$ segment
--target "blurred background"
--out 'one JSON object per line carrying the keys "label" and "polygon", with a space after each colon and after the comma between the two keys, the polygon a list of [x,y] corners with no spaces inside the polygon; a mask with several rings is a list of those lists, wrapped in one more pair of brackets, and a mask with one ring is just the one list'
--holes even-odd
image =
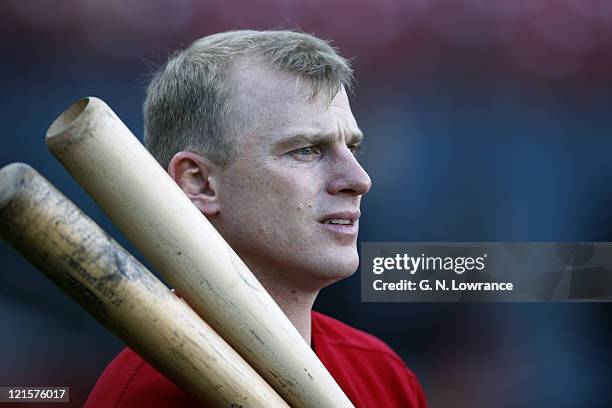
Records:
{"label": "blurred background", "polygon": [[[362,161],[375,183],[363,202],[360,241],[612,241],[612,2],[601,0],[366,0],[314,1],[266,0],[254,6],[247,0],[207,1],[185,0],[88,0],[56,1],[4,0],[0,6],[0,119],[2,126],[0,165],[23,160],[39,170],[111,234],[135,253],[92,201],[48,153],[43,139],[47,128],[60,112],[81,96],[94,95],[104,99],[138,137],[142,135],[141,106],[149,76],[171,51],[207,34],[233,29],[297,28],[333,41],[343,55],[353,59],[357,82],[352,109],[367,137]],[[431,407],[612,407],[610,305],[590,303],[438,304],[360,303],[359,274],[323,291],[315,308],[376,335],[392,346],[421,379]],[[0,245],[0,385],[71,386],[71,406],[81,406],[103,368],[123,346],[1,240]]]}

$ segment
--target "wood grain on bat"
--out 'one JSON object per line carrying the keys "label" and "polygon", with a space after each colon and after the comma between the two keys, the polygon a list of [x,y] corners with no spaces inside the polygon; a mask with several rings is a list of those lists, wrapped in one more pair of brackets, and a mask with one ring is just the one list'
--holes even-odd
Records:
{"label": "wood grain on bat", "polygon": [[210,406],[223,407],[235,406],[252,407],[289,407],[278,394],[209,326],[183,301],[175,295],[149,271],[33,169],[27,165],[16,163],[0,169],[0,234],[52,280],[97,319],[170,379]]}

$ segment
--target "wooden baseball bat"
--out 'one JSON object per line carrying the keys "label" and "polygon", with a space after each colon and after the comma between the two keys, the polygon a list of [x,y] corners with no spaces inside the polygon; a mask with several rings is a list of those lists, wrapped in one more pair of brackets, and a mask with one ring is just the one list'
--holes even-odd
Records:
{"label": "wooden baseball bat", "polygon": [[31,167],[20,163],[15,163],[0,169],[0,234],[28,259],[99,321],[171,380],[209,406],[222,407],[289,407],[275,391],[212,329],[183,301],[176,296],[151,273]]}
{"label": "wooden baseball bat", "polygon": [[152,264],[179,292],[202,318],[207,322],[293,407],[308,408],[354,407],[350,401],[296,329],[271,297],[221,236],[110,108],[100,99],[91,97],[77,101],[56,119],[47,132],[46,140],[50,150]]}

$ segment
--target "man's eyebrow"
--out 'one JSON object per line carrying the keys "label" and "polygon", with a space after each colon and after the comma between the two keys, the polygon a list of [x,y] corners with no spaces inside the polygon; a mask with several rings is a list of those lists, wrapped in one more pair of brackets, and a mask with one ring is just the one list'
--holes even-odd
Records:
{"label": "man's eyebrow", "polygon": [[[276,144],[276,148],[289,148],[301,145],[318,145],[332,142],[338,139],[338,134],[334,132],[335,133],[316,133],[312,134],[306,133],[299,133],[280,140]],[[348,135],[347,145],[356,145],[361,143],[364,137],[363,133],[359,130]]]}

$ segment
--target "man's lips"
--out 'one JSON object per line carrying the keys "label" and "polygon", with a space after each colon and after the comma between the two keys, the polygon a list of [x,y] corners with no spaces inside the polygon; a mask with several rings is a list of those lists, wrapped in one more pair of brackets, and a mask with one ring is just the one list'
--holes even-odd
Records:
{"label": "man's lips", "polygon": [[323,219],[319,224],[322,229],[328,233],[332,234],[333,238],[344,245],[354,245],[359,229],[358,215],[354,213],[350,214],[344,213],[339,213],[337,214],[333,214]]}
{"label": "man's lips", "polygon": [[343,211],[325,215],[318,221],[321,223],[327,225],[333,225],[342,226],[346,227],[355,225],[360,216],[360,211]]}
{"label": "man's lips", "polygon": [[319,225],[326,231],[333,234],[334,237],[344,243],[350,245],[354,244],[354,240],[356,239],[358,231],[358,222],[360,215],[359,209],[356,211],[344,211],[327,214],[319,220],[320,224]]}

